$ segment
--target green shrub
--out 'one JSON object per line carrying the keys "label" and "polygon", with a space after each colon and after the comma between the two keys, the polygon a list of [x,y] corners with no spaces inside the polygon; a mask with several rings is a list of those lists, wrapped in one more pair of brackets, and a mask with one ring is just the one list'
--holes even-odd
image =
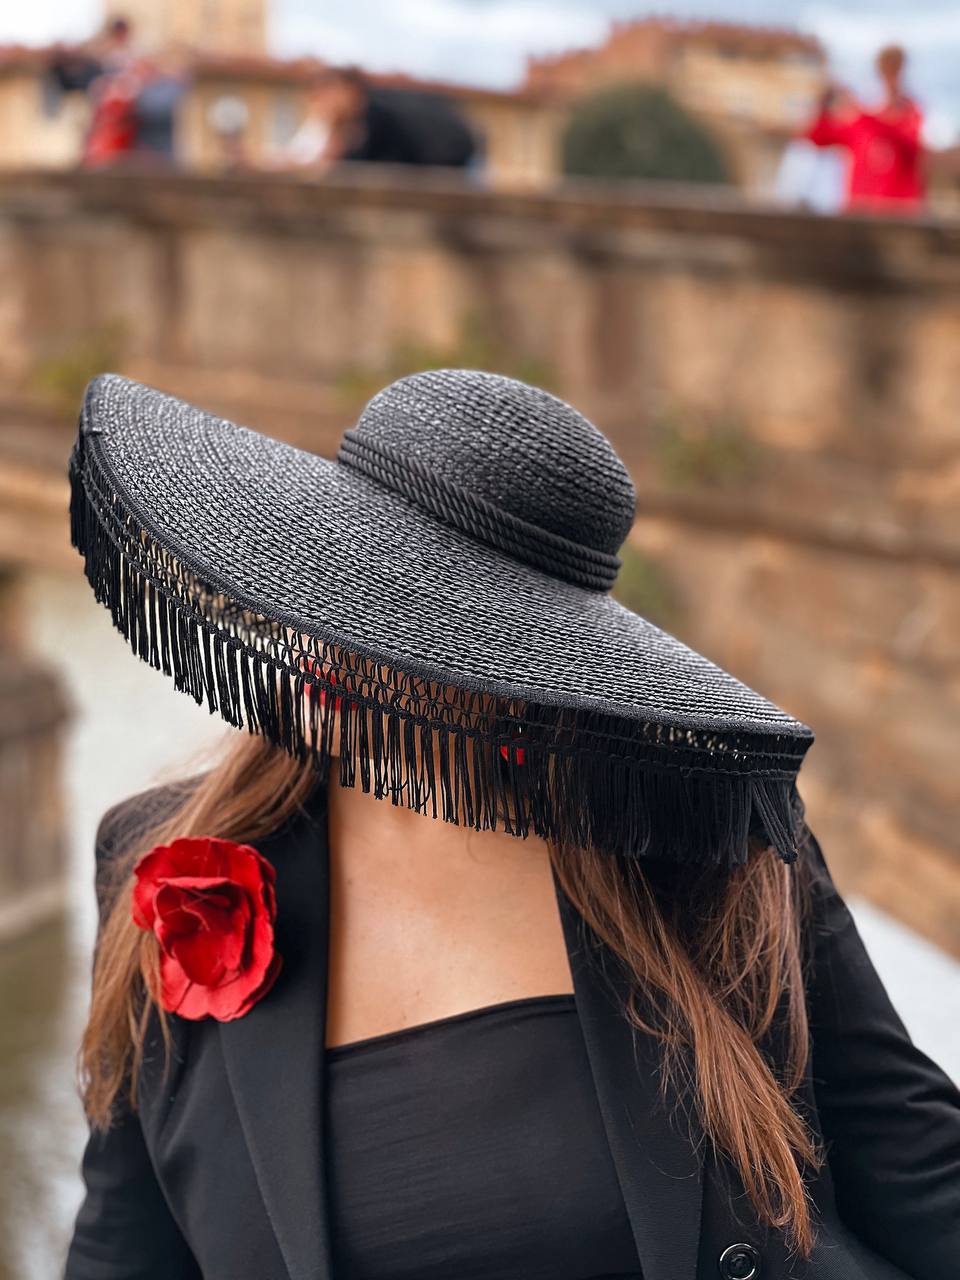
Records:
{"label": "green shrub", "polygon": [[576,103],[563,139],[563,164],[566,174],[606,179],[717,183],[729,182],[728,171],[721,148],[708,129],[687,112],[661,87],[633,82],[604,88]]}
{"label": "green shrub", "polygon": [[676,593],[663,568],[628,541],[619,551],[622,566],[613,589],[613,595],[621,604],[660,626],[667,629],[675,628],[682,617]]}

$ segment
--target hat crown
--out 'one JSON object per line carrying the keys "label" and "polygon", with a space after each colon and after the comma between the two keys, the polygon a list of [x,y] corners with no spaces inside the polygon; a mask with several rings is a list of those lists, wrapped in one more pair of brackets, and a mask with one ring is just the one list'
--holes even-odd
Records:
{"label": "hat crown", "polygon": [[471,370],[437,370],[407,376],[382,389],[367,405],[351,435],[404,455],[425,474],[430,473],[530,525],[600,553],[616,555],[634,519],[635,491],[626,468],[604,435],[573,407],[547,392],[509,377]]}

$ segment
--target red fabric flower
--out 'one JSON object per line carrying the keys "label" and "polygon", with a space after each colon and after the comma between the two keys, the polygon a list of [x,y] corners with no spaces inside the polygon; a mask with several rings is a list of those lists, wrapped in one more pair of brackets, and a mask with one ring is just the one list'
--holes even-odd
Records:
{"label": "red fabric flower", "polygon": [[135,868],[133,919],[140,928],[154,932],[160,947],[161,1005],[168,1011],[193,1021],[211,1017],[224,1022],[243,1016],[270,989],[281,967],[281,957],[274,951],[274,925],[276,914],[273,866],[253,847],[211,837],[177,838],[168,845],[157,846],[140,859]]}

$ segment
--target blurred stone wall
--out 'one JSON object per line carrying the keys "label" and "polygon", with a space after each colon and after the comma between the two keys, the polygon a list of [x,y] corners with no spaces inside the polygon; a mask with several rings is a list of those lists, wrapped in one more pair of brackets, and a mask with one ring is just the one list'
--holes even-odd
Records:
{"label": "blurred stone wall", "polygon": [[639,515],[621,592],[628,600],[813,725],[819,737],[803,773],[809,814],[845,889],[860,891],[941,945],[960,954],[960,830],[955,780],[960,700],[960,224],[833,219],[745,208],[731,197],[572,188],[556,195],[506,195],[432,181],[385,180],[372,173],[318,184],[262,175],[220,179],[163,175],[7,175],[0,178],[0,385],[0,449],[40,476],[63,463],[82,380],[106,364],[318,451],[329,451],[365,396],[394,375],[430,364],[477,364],[543,381],[593,416],[620,448],[639,486]]}
{"label": "blurred stone wall", "polygon": [[62,764],[62,739],[68,716],[67,701],[57,671],[27,655],[28,647],[22,635],[19,590],[22,584],[13,573],[0,573],[0,816],[0,945],[58,916],[65,902],[67,873]]}

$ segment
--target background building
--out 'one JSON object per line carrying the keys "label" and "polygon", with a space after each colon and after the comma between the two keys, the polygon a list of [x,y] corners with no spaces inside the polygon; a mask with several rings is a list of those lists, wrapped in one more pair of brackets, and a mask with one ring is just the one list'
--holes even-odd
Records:
{"label": "background building", "polygon": [[682,104],[705,122],[723,144],[737,185],[752,192],[771,192],[785,145],[807,119],[825,83],[827,74],[825,51],[817,39],[793,31],[720,23],[688,23],[659,18],[613,24],[606,40],[596,47],[528,61],[525,88],[551,91],[569,102],[609,84],[637,80],[663,86]]}
{"label": "background building", "polygon": [[154,50],[177,46],[234,55],[264,55],[267,51],[268,0],[108,0],[104,7],[106,19],[121,17],[130,21],[138,42],[145,48]]}
{"label": "background building", "polygon": [[[829,76],[825,51],[817,39],[791,30],[715,22],[697,23],[659,19],[613,23],[605,40],[594,47],[529,60],[521,83],[509,91],[420,79],[402,74],[370,74],[370,83],[380,89],[441,98],[457,105],[477,137],[481,155],[471,177],[500,189],[550,189],[563,180],[563,134],[577,103],[596,89],[624,82],[659,86],[705,127],[721,149],[732,185],[751,198],[773,198],[784,150],[810,115]],[[267,0],[210,0],[192,5],[182,0],[109,5],[105,11],[130,17],[133,46],[156,60],[158,72],[178,79],[183,87],[176,105],[173,160],[180,168],[210,171],[236,167],[239,155],[246,167],[275,169],[283,164],[283,150],[303,119],[311,79],[325,64],[322,58],[278,59],[267,54]],[[0,168],[68,167],[78,162],[91,110],[84,94],[59,92],[50,76],[51,61],[63,50],[0,46]],[[948,212],[960,206],[960,159],[954,147],[930,156],[932,207]],[[226,138],[221,123],[228,117],[236,123],[234,132]]]}

